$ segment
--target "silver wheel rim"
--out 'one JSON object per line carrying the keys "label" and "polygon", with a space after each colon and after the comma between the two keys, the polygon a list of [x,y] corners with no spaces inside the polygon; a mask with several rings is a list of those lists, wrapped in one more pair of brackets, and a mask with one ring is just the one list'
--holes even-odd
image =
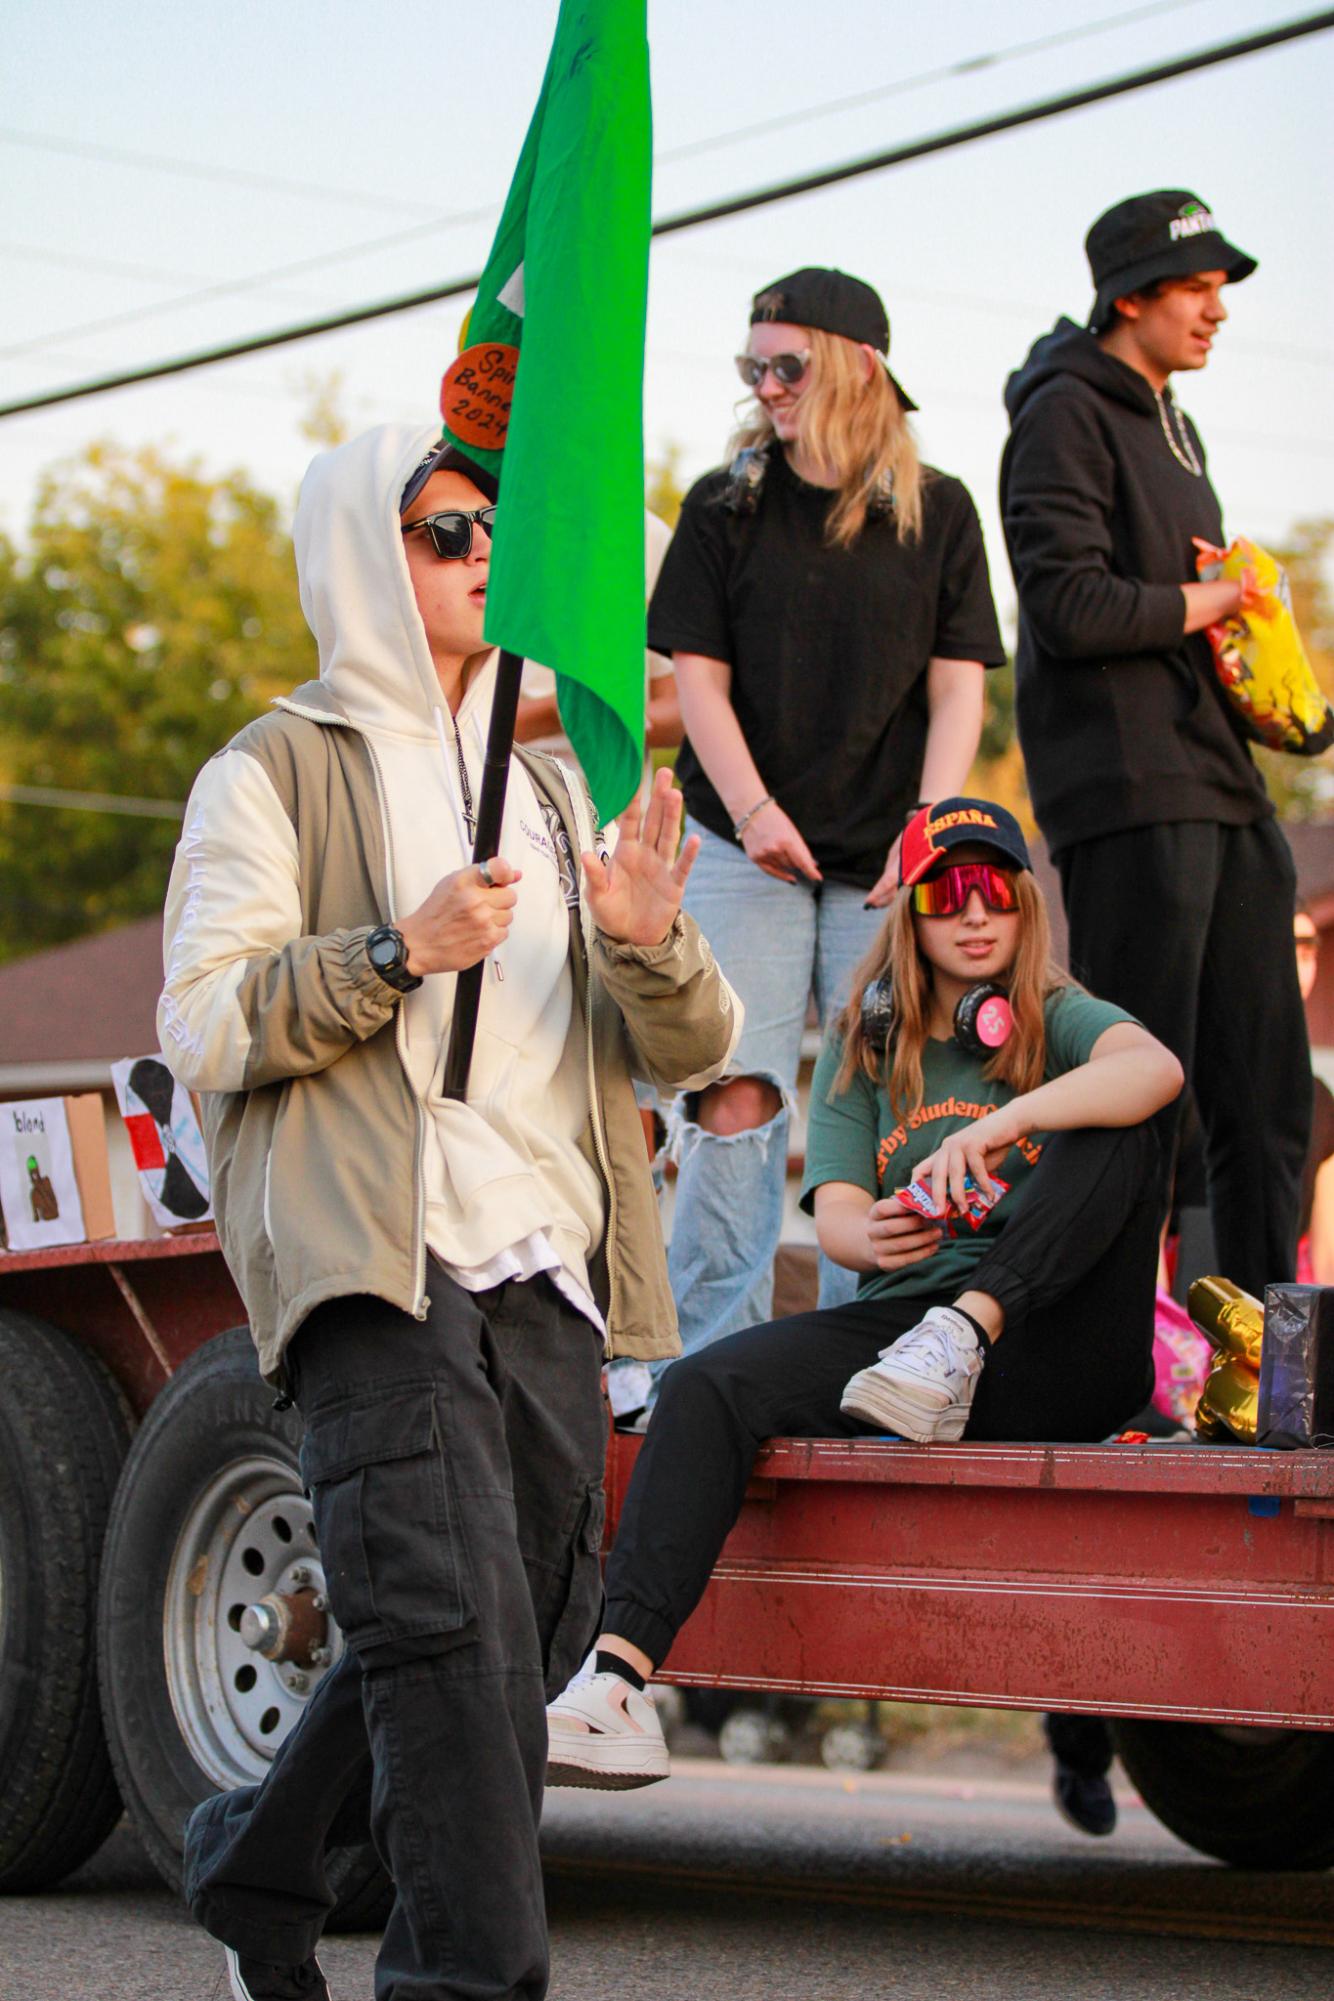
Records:
{"label": "silver wheel rim", "polygon": [[197,1495],[178,1539],[168,1575],[164,1606],[164,1653],[169,1694],[178,1727],[197,1764],[219,1788],[227,1789],[259,1780],[302,1713],[323,1676],[343,1652],[343,1639],[330,1615],[328,1637],[331,1660],[321,1668],[271,1661],[244,1643],[239,1630],[241,1612],[266,1594],[287,1594],[306,1585],[323,1593],[324,1577],[316,1545],[312,1511],[292,1466],[281,1458],[259,1455],[233,1462],[213,1476]]}

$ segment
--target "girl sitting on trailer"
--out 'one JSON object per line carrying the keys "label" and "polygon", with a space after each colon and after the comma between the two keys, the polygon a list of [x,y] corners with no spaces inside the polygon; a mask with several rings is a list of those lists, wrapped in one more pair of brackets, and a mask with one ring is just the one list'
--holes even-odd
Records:
{"label": "girl sitting on trailer", "polygon": [[903,834],[897,895],[819,1057],[812,1089],[803,1203],[813,1209],[823,1251],[861,1276],[854,1302],[746,1329],[688,1356],[668,1371],[628,1493],[606,1579],[607,1613],[594,1660],[549,1708],[549,1782],[621,1789],[667,1776],[668,1753],[646,1683],[698,1601],[739,1510],[757,1449],[769,1436],[850,1437],[890,1433],[918,1442],[1099,1440],[1122,1426],[1150,1395],[1158,1225],[1152,1116],[1181,1090],[1178,1060],[1122,1010],[1091,997],[1050,962],[1048,917],[1018,822],[999,805],[960,796],[920,810]]}

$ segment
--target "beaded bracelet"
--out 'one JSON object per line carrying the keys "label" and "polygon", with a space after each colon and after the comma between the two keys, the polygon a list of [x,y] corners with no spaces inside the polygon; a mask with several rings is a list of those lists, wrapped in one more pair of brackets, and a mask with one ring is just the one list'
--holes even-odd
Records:
{"label": "beaded bracelet", "polygon": [[754,817],[768,805],[773,803],[773,795],[767,794],[752,806],[733,826],[732,830],[734,839],[740,841],[745,829]]}

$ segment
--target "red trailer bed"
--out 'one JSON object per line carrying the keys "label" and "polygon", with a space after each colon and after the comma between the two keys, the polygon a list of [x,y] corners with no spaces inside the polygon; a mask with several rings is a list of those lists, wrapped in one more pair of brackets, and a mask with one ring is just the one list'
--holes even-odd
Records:
{"label": "red trailer bed", "polygon": [[[721,1688],[1084,1712],[1109,1716],[1124,1764],[1158,1816],[1193,1845],[1235,1863],[1319,1867],[1334,1861],[1334,1455],[1186,1446],[918,1446],[872,1440],[774,1442],[761,1453],[739,1523],[661,1678]],[[281,1606],[289,1592],[323,1590],[310,1508],[297,1474],[298,1414],[277,1411],[255,1368],[241,1305],[211,1231],[157,1242],[110,1242],[0,1257],[0,1589],[8,1614],[0,1635],[0,1761],[13,1778],[0,1805],[0,1889],[56,1881],[96,1846],[124,1802],[165,1876],[177,1877],[183,1816],[210,1789],[258,1778],[342,1641],[331,1621],[306,1651],[257,1651],[237,1592]],[[340,1910],[363,1923],[385,1891],[372,1850],[341,1850]],[[609,1533],[613,1533],[640,1440],[615,1435],[608,1450]],[[96,1623],[102,1710],[89,1703]],[[87,1809],[90,1764],[104,1772],[97,1811]],[[141,1425],[133,1441],[109,1374]]]}

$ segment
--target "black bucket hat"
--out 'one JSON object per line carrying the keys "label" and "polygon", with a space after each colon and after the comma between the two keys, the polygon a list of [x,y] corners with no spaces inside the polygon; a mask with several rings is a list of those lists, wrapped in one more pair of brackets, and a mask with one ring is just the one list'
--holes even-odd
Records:
{"label": "black bucket hat", "polygon": [[1188,276],[1204,271],[1224,269],[1230,282],[1239,282],[1255,272],[1258,262],[1224,238],[1209,208],[1189,190],[1160,190],[1129,198],[1108,209],[1092,226],[1084,240],[1096,294],[1088,325],[1091,332],[1102,332],[1109,324],[1115,299],[1132,293],[1157,280]]}
{"label": "black bucket hat", "polygon": [[834,268],[805,267],[761,289],[753,298],[750,323],[779,322],[804,326],[834,334],[874,349],[905,413],[918,408],[889,369],[890,330],[888,316],[880,296],[869,284]]}

